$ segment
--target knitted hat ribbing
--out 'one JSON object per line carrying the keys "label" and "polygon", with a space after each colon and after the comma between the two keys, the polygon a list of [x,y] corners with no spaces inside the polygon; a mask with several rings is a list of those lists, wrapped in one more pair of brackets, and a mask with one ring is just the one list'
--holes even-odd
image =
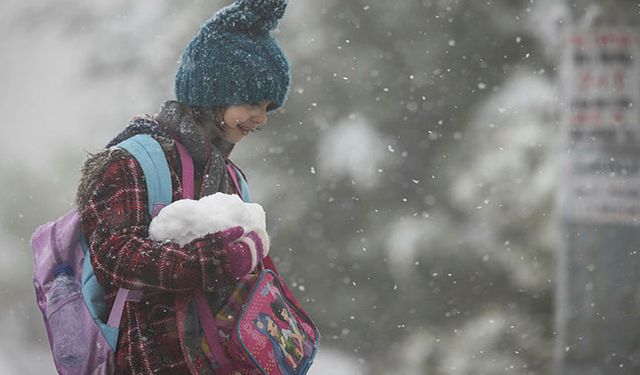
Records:
{"label": "knitted hat ribbing", "polygon": [[290,82],[290,73],[287,59],[270,33],[277,25],[278,21],[283,15],[287,4],[287,0],[236,0],[234,3],[218,11],[207,21],[185,49],[176,75],[175,90],[178,101],[191,106],[220,107],[236,104],[251,104],[267,100],[273,102],[268,108],[269,112],[280,108],[286,100]]}

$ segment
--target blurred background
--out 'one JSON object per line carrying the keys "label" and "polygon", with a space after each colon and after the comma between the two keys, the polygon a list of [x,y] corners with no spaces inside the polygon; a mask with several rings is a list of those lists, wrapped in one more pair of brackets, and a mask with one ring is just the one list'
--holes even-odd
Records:
{"label": "blurred background", "polygon": [[[554,320],[554,289],[558,283],[555,254],[563,245],[556,200],[562,140],[557,104],[561,31],[579,5],[553,0],[397,0],[291,0],[276,35],[291,62],[293,83],[286,108],[270,117],[266,130],[247,139],[234,150],[233,160],[247,173],[254,199],[265,207],[275,261],[320,328],[324,340],[312,374],[551,374],[557,337]],[[31,281],[30,237],[35,228],[72,208],[81,165],[89,153],[99,150],[137,114],[154,113],[165,99],[173,99],[173,81],[180,54],[201,23],[229,1],[99,0],[7,1],[0,2],[0,110],[3,134],[0,140],[0,245],[4,257],[0,265],[0,374],[51,374],[55,372]]]}

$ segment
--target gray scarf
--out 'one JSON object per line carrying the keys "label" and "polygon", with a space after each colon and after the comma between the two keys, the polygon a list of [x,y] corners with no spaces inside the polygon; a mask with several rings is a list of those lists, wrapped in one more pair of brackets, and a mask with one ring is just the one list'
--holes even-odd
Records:
{"label": "gray scarf", "polygon": [[227,185],[226,160],[234,145],[219,138],[213,142],[207,139],[202,133],[199,125],[191,113],[181,103],[174,101],[167,101],[161,107],[159,112],[154,116],[154,120],[172,136],[177,138],[185,147],[193,158],[196,173],[196,177],[202,177],[201,196],[211,195],[217,192],[227,192]]}

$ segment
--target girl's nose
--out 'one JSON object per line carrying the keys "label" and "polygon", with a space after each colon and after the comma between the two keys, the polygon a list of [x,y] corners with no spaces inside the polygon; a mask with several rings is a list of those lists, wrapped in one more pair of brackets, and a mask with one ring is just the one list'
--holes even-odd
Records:
{"label": "girl's nose", "polygon": [[261,105],[256,107],[255,111],[253,114],[252,118],[253,122],[260,125],[260,126],[264,125],[267,121],[267,111],[266,109],[267,105]]}

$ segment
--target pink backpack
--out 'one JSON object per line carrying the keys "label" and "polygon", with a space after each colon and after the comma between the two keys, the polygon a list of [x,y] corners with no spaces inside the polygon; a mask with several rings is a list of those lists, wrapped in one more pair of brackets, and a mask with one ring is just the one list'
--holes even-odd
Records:
{"label": "pink backpack", "polygon": [[[208,374],[213,366],[216,375],[244,375],[255,374],[300,375],[306,374],[312,364],[317,351],[320,337],[318,330],[279,275],[270,257],[265,257],[258,273],[250,274],[241,279],[225,305],[214,315],[208,300],[202,290],[197,290],[190,296],[177,296],[176,307],[180,342],[193,374]],[[193,198],[193,166],[185,149],[180,149],[183,169],[184,198]],[[238,191],[242,192],[242,200],[249,201],[248,187],[241,173],[232,163],[228,163],[227,168]],[[195,320],[201,326],[195,331],[185,328]],[[203,352],[207,363],[197,356]],[[193,343],[200,347],[194,351]]]}
{"label": "pink backpack", "polygon": [[306,374],[312,364],[318,348],[319,334],[314,324],[290,293],[279,275],[271,269],[266,268],[259,273],[245,277],[237,287],[226,305],[214,316],[211,311],[208,300],[201,291],[196,291],[191,298],[177,299],[178,323],[181,343],[186,341],[184,325],[187,319],[194,318],[187,313],[190,309],[189,304],[193,303],[201,328],[198,339],[201,349],[207,360],[207,366],[198,366],[198,360],[190,362],[192,372],[196,374],[206,374],[211,365],[215,370],[215,374],[230,375],[274,374],[283,375]]}

